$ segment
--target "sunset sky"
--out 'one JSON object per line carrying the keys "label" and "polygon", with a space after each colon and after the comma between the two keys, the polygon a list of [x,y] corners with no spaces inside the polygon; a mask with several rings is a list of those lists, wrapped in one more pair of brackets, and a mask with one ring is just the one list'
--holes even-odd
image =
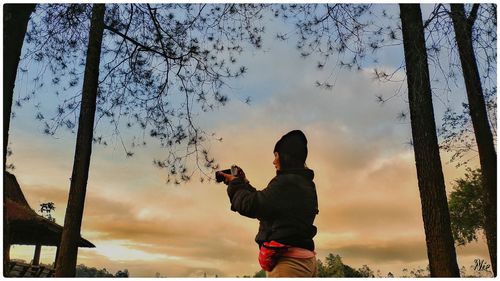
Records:
{"label": "sunset sky", "polygon": [[[317,256],[322,259],[329,253],[341,255],[345,264],[358,268],[365,264],[385,275],[389,272],[400,274],[403,268],[425,268],[427,261],[424,232],[413,152],[409,143],[411,136],[409,120],[398,119],[398,113],[408,111],[405,81],[398,83],[382,83],[375,80],[373,72],[374,64],[361,71],[339,70],[333,62],[322,71],[318,71],[316,59],[301,59],[293,37],[284,43],[273,39],[276,31],[291,31],[294,27],[284,25],[278,20],[269,20],[262,50],[247,49],[240,61],[249,69],[243,78],[231,81],[228,93],[231,102],[214,112],[200,113],[196,121],[206,132],[215,132],[222,142],[212,141],[206,144],[223,168],[235,163],[243,168],[250,182],[259,189],[263,189],[275,173],[272,163],[274,145],[282,135],[293,129],[301,129],[307,135],[309,152],[307,166],[314,170],[320,211],[315,223],[319,230],[315,239]],[[193,277],[206,275],[231,276],[252,275],[260,269],[257,259],[258,248],[254,241],[259,222],[232,212],[224,185],[211,182],[200,183],[196,178],[182,185],[166,184],[167,172],[153,166],[152,160],[166,153],[153,140],[145,147],[134,149],[134,157],[127,158],[118,139],[106,147],[94,145],[92,155],[81,235],[96,245],[94,249],[79,249],[78,263],[100,268],[106,267],[111,273],[127,267],[132,276],[154,276],[157,271],[164,276]],[[57,224],[63,224],[71,174],[76,136],[63,129],[54,137],[43,135],[43,125],[34,119],[34,105],[41,102],[47,116],[54,115],[57,102],[49,87],[45,93],[41,92],[35,101],[14,109],[16,116],[11,122],[9,144],[14,154],[7,161],[15,165],[14,173],[32,209],[37,210],[42,202],[52,201],[56,204],[55,216]],[[489,261],[486,243],[481,237],[480,242],[457,248],[459,266],[469,267],[477,257]],[[442,96],[435,92],[436,119],[439,123],[446,105],[458,110],[465,96],[460,80],[450,95]],[[375,67],[393,71],[404,61],[402,45],[378,51],[379,62]],[[447,153],[441,153],[447,190],[451,191],[454,180],[464,175],[464,168],[457,169]],[[33,87],[29,74],[19,72],[14,99],[26,95]],[[14,245],[10,257],[30,261],[35,247]],[[56,248],[46,246],[42,251],[42,262],[53,263]],[[329,80],[334,86],[330,91],[315,86],[315,80]],[[377,103],[376,95],[391,96],[398,91],[402,92],[384,104]],[[248,105],[243,101],[249,95],[253,101]]]}

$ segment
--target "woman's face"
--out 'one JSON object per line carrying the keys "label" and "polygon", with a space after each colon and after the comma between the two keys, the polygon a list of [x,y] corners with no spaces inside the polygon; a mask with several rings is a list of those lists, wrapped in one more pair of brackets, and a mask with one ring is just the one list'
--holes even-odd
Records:
{"label": "woman's face", "polygon": [[279,155],[277,152],[274,152],[274,157],[273,164],[275,167],[278,172],[280,170],[280,166]]}

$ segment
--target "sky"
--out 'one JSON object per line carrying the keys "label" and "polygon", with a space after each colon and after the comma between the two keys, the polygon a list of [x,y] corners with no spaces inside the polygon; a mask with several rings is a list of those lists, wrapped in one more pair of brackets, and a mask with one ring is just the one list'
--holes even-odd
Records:
{"label": "sky", "polygon": [[[314,238],[318,258],[322,259],[330,253],[339,254],[344,263],[356,268],[366,265],[385,276],[388,272],[400,275],[402,269],[425,268],[427,264],[425,240],[413,152],[408,143],[411,137],[409,120],[397,119],[397,115],[408,107],[404,92],[383,104],[375,102],[378,95],[393,96],[404,83],[383,83],[374,79],[373,68],[356,71],[340,70],[333,66],[322,71],[317,70],[315,59],[303,59],[295,49],[293,39],[282,43],[274,40],[272,31],[292,28],[271,20],[263,49],[246,51],[240,61],[249,68],[244,78],[231,82],[230,103],[212,112],[200,113],[197,121],[206,131],[215,132],[224,142],[208,141],[207,147],[223,168],[235,164],[243,168],[253,186],[262,190],[275,174],[272,151],[277,140],[290,130],[301,129],[307,137],[309,153],[306,166],[314,170],[320,211],[315,221],[319,233]],[[152,160],[167,153],[152,141],[147,147],[136,148],[134,157],[125,157],[120,141],[116,141],[107,147],[93,145],[82,228],[82,236],[94,243],[96,248],[79,250],[78,263],[99,268],[106,268],[111,272],[126,268],[135,277],[160,275],[174,277],[231,276],[251,275],[260,270],[257,260],[258,248],[254,241],[259,222],[232,212],[224,184],[194,180],[180,185],[166,184],[167,172],[153,166]],[[55,221],[63,225],[76,136],[63,130],[55,136],[43,135],[43,125],[33,119],[35,102],[14,109],[16,117],[11,120],[9,142],[13,152],[8,161],[16,166],[14,172],[31,207],[37,210],[40,203],[51,201],[55,203]],[[489,260],[485,240],[457,248],[459,266],[472,266],[475,259]],[[380,67],[394,70],[403,60],[402,46],[379,51]],[[455,179],[463,176],[465,168],[456,168],[448,153],[441,152],[447,191],[451,191]],[[19,73],[14,96],[24,96],[32,87],[29,75]],[[10,257],[31,260],[35,247],[13,245]],[[49,113],[55,111],[55,100],[49,89],[46,94],[37,97]],[[466,98],[461,85],[446,99],[454,106]],[[50,263],[54,261],[55,247],[43,247],[42,262]],[[315,81],[325,79],[335,86],[330,90],[315,87]],[[444,107],[441,99],[435,99],[436,116],[442,116]],[[246,95],[252,98],[250,105],[243,102]]]}

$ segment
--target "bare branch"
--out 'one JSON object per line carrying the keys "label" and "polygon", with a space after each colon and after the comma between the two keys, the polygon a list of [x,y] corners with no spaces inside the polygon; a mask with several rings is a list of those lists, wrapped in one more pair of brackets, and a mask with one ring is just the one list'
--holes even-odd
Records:
{"label": "bare branch", "polygon": [[426,29],[429,24],[433,20],[438,16],[440,12],[439,11],[443,5],[444,4],[437,4],[434,8],[433,12],[431,13],[431,17],[425,21],[424,25],[424,29]]}
{"label": "bare branch", "polygon": [[183,56],[177,57],[173,57],[169,56],[163,52],[161,52],[150,47],[122,33],[118,30],[108,25],[103,26],[105,29],[110,31],[133,43],[139,46],[145,50],[155,53],[165,58],[174,60],[178,60],[183,58]]}

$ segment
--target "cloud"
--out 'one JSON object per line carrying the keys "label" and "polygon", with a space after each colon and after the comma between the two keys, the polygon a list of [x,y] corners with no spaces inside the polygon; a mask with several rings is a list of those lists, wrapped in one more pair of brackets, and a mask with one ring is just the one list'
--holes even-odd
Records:
{"label": "cloud", "polygon": [[393,262],[410,263],[425,260],[427,257],[425,239],[418,240],[410,239],[396,239],[392,240],[387,240],[371,241],[368,243],[358,243],[335,248],[323,249],[320,251],[323,253],[333,253],[338,254],[348,260],[356,263],[360,262],[366,264],[373,264],[389,262]]}
{"label": "cloud", "polygon": [[[138,263],[143,264],[147,259],[151,262],[144,268],[153,268],[162,261],[166,264],[175,264],[169,268],[168,276],[202,276],[201,271],[222,276],[242,274],[253,274],[252,265],[258,272],[256,261],[257,248],[253,240],[257,227],[257,222],[249,219],[243,221],[236,213],[229,211],[229,204],[215,204],[206,199],[219,196],[219,201],[227,201],[227,196],[220,186],[211,186],[211,190],[205,186],[198,186],[199,196],[186,196],[184,192],[163,190],[154,194],[137,193],[135,198],[105,198],[94,192],[90,192],[87,197],[81,234],[96,245],[96,249],[80,249],[81,254],[78,262],[97,267],[107,267],[112,264],[115,271],[124,267],[138,269],[134,276],[153,276],[155,272],[134,266]],[[45,186],[27,186],[24,190],[28,198],[49,198],[56,203],[56,207],[63,206],[67,197],[59,189]],[[151,216],[140,216],[140,210],[149,208]],[[232,268],[232,272],[221,272],[222,268]],[[214,216],[227,219],[214,221]],[[220,265],[219,269],[212,266],[214,263]],[[146,206],[137,202],[149,202]],[[219,193],[214,192],[214,188],[219,188]],[[59,224],[64,220],[58,218]]]}
{"label": "cloud", "polygon": [[480,237],[481,237],[478,241],[474,241],[470,243],[465,246],[457,246],[456,248],[457,254],[465,257],[470,256],[468,257],[481,258],[481,257],[484,259],[489,260],[489,258],[486,241],[484,235],[482,238],[480,234],[479,238]]}

